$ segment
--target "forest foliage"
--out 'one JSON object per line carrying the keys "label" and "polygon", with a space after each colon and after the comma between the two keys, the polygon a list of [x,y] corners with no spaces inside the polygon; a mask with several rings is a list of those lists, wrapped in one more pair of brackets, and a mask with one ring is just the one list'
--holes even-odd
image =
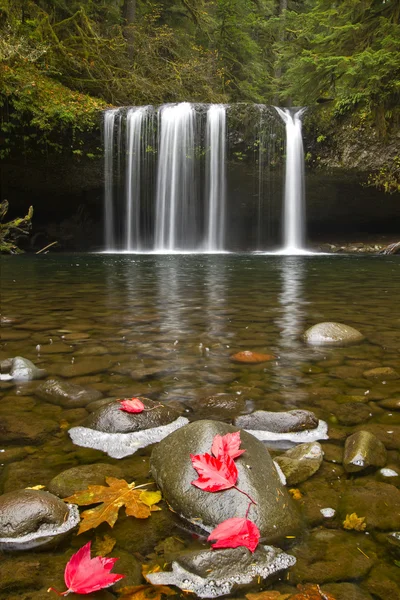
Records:
{"label": "forest foliage", "polygon": [[255,102],[303,105],[324,104],[331,120],[356,119],[358,123],[371,125],[384,137],[392,127],[399,127],[400,102],[400,3],[396,0],[173,0],[0,0],[0,95],[2,156],[9,151],[16,139],[29,147],[31,142],[45,150],[67,148],[78,154],[84,151],[85,135],[99,124],[99,110],[111,105],[132,104],[155,104],[185,100],[203,102]]}

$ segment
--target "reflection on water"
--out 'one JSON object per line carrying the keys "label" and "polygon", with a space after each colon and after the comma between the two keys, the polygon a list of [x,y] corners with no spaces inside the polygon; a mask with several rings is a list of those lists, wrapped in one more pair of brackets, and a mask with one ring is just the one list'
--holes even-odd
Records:
{"label": "reflection on water", "polygon": [[305,269],[304,260],[298,257],[291,256],[282,262],[280,269],[281,280],[282,284],[282,290],[279,295],[278,300],[282,308],[282,316],[276,321],[281,330],[280,343],[283,348],[288,349],[293,352],[301,346],[300,337],[304,329],[304,320],[306,315],[302,307],[304,303],[303,294],[303,289],[305,273]]}

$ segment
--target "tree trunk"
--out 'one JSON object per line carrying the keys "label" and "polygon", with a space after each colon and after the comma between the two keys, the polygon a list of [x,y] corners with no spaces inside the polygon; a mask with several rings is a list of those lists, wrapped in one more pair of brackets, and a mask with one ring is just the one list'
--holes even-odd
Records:
{"label": "tree trunk", "polygon": [[[284,10],[287,10],[288,6],[288,0],[279,0],[278,15],[281,16]],[[279,41],[284,43],[285,39],[285,28],[282,22],[279,34]],[[282,73],[281,68],[277,66],[275,69],[275,79],[278,80],[281,78]],[[275,105],[279,104],[279,98],[277,92],[273,100]]]}
{"label": "tree trunk", "polygon": [[125,0],[124,5],[124,16],[125,22],[124,33],[127,44],[128,55],[131,60],[133,58],[134,50],[134,35],[133,26],[135,21],[136,13],[136,6],[137,8],[136,0]]}

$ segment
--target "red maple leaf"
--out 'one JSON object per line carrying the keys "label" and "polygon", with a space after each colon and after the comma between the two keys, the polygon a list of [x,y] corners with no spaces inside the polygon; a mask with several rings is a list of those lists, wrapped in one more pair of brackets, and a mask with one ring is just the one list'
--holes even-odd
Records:
{"label": "red maple leaf", "polygon": [[259,542],[260,534],[258,527],[251,521],[248,519],[235,517],[226,520],[219,524],[210,534],[207,541],[216,541],[212,545],[213,548],[235,548],[241,546],[245,546],[252,552],[254,552]]}
{"label": "red maple leaf", "polygon": [[235,487],[238,476],[238,472],[235,464],[233,460],[229,455],[225,455],[221,458],[217,458],[207,453],[199,455],[190,455],[193,466],[199,474],[199,478],[191,483],[204,491],[215,492]]}
{"label": "red maple leaf", "polygon": [[241,442],[240,435],[240,431],[232,433],[229,433],[223,436],[218,434],[214,437],[211,451],[214,456],[218,458],[222,458],[223,456],[228,455],[233,459],[238,457],[245,452],[245,449],[239,450]]}
{"label": "red maple leaf", "polygon": [[138,398],[133,397],[135,398],[128,399],[124,399],[120,401],[121,407],[120,405],[120,410],[130,413],[140,413],[144,411],[145,410],[145,406],[142,401]]}
{"label": "red maple leaf", "polygon": [[126,576],[119,574],[112,574],[110,572],[118,558],[108,558],[97,556],[92,559],[90,555],[91,542],[89,542],[72,556],[65,568],[64,577],[65,583],[68,589],[64,592],[59,592],[50,586],[48,591],[52,590],[60,596],[65,596],[72,592],[79,594],[86,594],[97,591],[110,586]]}

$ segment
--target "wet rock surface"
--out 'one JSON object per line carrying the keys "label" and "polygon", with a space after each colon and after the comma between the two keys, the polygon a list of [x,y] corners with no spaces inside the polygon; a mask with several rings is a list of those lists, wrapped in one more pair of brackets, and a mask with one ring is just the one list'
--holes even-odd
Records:
{"label": "wet rock surface", "polygon": [[317,442],[301,444],[294,448],[287,451],[284,455],[276,457],[275,460],[283,471],[288,485],[295,485],[306,480],[317,472],[320,467],[323,460],[323,453],[321,445]]}
{"label": "wet rock surface", "polygon": [[119,401],[107,404],[91,414],[82,424],[82,426],[88,428],[107,433],[130,433],[161,426],[166,425],[180,417],[178,412],[170,408],[167,404],[162,405],[147,398],[140,397],[147,410],[140,413],[134,414],[121,410],[121,405]]}
{"label": "wet rock surface", "polygon": [[46,370],[39,368],[31,361],[21,356],[17,356],[12,359],[12,365],[9,371],[8,370],[9,374],[14,381],[29,381],[46,377]]}
{"label": "wet rock surface", "polygon": [[342,323],[332,322],[323,322],[310,327],[304,334],[304,339],[307,344],[314,345],[327,345],[338,346],[350,344],[355,344],[360,342],[364,339],[364,335],[353,327]]}
{"label": "wet rock surface", "polygon": [[371,433],[367,431],[358,431],[347,438],[345,443],[343,464],[346,471],[352,473],[361,471],[369,467],[382,467],[386,464],[387,456],[385,447],[379,439]]}
{"label": "wet rock surface", "polygon": [[249,415],[238,416],[234,421],[234,425],[243,429],[250,430],[256,430],[267,431],[275,433],[286,433],[297,432],[311,429],[315,429],[318,425],[318,420],[312,412],[304,410],[291,410],[293,411],[281,412],[257,411]]}
{"label": "wet rock surface", "polygon": [[42,523],[46,523],[58,526],[62,524],[68,513],[68,508],[66,504],[50,494],[42,491],[32,490],[20,490],[0,496],[0,537],[11,537],[16,538],[36,531]]}
{"label": "wet rock surface", "polygon": [[394,531],[400,529],[400,491],[394,486],[389,483],[384,483],[360,479],[354,485],[348,486],[343,493],[338,506],[339,512],[343,519],[349,514],[355,513],[359,516],[364,516],[367,526],[367,530],[377,529],[389,531]]}
{"label": "wet rock surface", "polygon": [[184,590],[192,592],[201,598],[213,598],[229,594],[233,591],[267,579],[277,573],[286,569],[295,563],[295,559],[279,549],[268,546],[259,546],[254,553],[250,553],[247,549],[243,548],[216,550],[218,551],[205,550],[183,553],[176,558],[172,564],[172,571],[148,574],[148,579],[155,585],[174,585]]}
{"label": "wet rock surface", "polygon": [[67,532],[79,523],[79,513],[76,507],[66,504],[50,493],[37,490],[18,490],[0,496],[0,550],[13,550],[24,549],[47,545],[63,538]]}
{"label": "wet rock surface", "polygon": [[90,485],[105,485],[105,478],[110,477],[123,478],[123,472],[119,466],[107,464],[98,463],[91,465],[84,465],[65,470],[60,473],[49,482],[48,491],[60,498],[65,498],[73,494],[78,491],[85,490]]}
{"label": "wet rock surface", "polygon": [[47,402],[66,408],[78,408],[83,407],[101,398],[102,393],[94,389],[89,389],[70,382],[55,378],[51,378],[41,384],[36,388],[35,393],[36,395]]}
{"label": "wet rock surface", "polygon": [[[154,448],[151,458],[151,471],[167,502],[177,514],[196,525],[210,531],[218,524],[229,518],[246,514],[249,501],[247,497],[233,489],[226,490],[217,494],[207,493],[193,486],[192,481],[198,477],[190,460],[190,454],[200,454],[210,452],[213,439],[216,434],[223,435],[238,429],[216,421],[197,421],[180,429],[166,438]],[[259,527],[262,539],[270,543],[283,538],[287,535],[295,535],[301,528],[301,521],[293,502],[282,485],[271,458],[263,444],[242,430],[241,434],[242,446],[247,451],[235,461],[239,473],[238,486],[252,497],[257,504],[251,508],[249,516]],[[167,459],[172,456],[175,458],[172,462]]]}

